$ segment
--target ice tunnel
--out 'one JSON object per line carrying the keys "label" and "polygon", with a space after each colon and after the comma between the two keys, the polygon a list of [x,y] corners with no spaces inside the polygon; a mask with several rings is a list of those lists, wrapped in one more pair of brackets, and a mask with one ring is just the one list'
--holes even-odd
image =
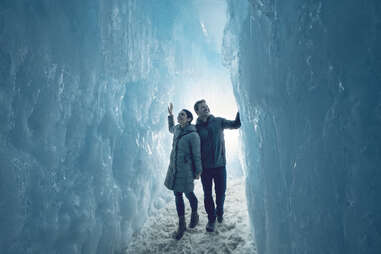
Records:
{"label": "ice tunnel", "polygon": [[[118,253],[151,214],[172,199],[164,189],[163,182],[171,141],[166,132],[166,106],[172,100],[178,108],[191,106],[197,96],[210,96],[217,102],[224,98],[215,94],[231,90],[241,115],[242,165],[246,181],[247,203],[257,254],[360,254],[378,254],[381,250],[381,65],[381,2],[377,0],[362,1],[276,0],[111,0],[52,1],[44,0],[0,0],[0,252],[6,254],[36,253],[91,254]],[[230,74],[210,76],[205,69],[220,73],[221,67],[219,62]],[[221,23],[224,27],[223,33],[215,30]]]}

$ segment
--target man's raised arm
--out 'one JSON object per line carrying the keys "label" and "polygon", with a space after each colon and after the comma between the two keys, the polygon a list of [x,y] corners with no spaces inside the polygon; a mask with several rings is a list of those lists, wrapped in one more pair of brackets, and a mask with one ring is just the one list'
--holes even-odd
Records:
{"label": "man's raised arm", "polygon": [[237,112],[236,117],[234,121],[223,119],[222,124],[223,129],[236,129],[240,128],[241,124],[239,112]]}

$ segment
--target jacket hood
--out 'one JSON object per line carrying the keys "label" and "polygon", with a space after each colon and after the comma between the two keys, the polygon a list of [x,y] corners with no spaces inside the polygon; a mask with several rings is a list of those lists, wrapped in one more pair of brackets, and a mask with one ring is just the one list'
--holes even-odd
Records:
{"label": "jacket hood", "polygon": [[210,114],[208,117],[206,122],[201,121],[201,119],[199,118],[197,118],[197,121],[196,125],[204,125],[205,124],[210,120],[215,118],[214,115]]}

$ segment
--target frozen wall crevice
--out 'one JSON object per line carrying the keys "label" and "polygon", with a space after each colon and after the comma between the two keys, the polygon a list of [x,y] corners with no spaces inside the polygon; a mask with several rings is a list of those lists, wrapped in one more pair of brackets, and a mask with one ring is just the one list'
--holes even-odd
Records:
{"label": "frozen wall crevice", "polygon": [[381,207],[378,198],[380,194],[381,137],[379,131],[381,124],[380,112],[381,106],[381,94],[379,69],[381,56],[381,7],[378,1],[361,2],[357,1],[334,2],[314,1],[260,1],[252,0],[245,3],[247,8],[242,8],[242,1],[229,1],[230,19],[225,32],[225,63],[231,70],[237,101],[242,112],[246,159],[248,203],[257,245],[258,253],[377,253],[381,248],[380,215]]}
{"label": "frozen wall crevice", "polygon": [[[127,243],[132,232],[140,227],[147,215],[166,202],[168,192],[162,192],[163,169],[167,166],[170,141],[166,131],[166,103],[171,100],[178,106],[183,101],[181,83],[194,77],[219,57],[216,52],[205,50],[211,42],[205,39],[193,1],[118,1],[11,1],[0,2],[0,249],[5,253],[111,253],[121,249]],[[230,20],[225,29],[224,46],[224,63],[231,71],[235,94],[242,115],[248,202],[258,253],[376,253],[380,248],[381,208],[378,201],[381,190],[379,185],[381,105],[380,74],[380,4],[376,1],[361,2],[285,1],[236,1],[228,0]]]}

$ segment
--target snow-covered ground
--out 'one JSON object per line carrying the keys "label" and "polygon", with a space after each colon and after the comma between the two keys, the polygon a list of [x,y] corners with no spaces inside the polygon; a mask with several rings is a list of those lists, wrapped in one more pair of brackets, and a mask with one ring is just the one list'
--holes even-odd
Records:
{"label": "snow-covered ground", "polygon": [[[212,233],[206,232],[205,227],[207,223],[207,217],[204,209],[203,200],[203,193],[200,180],[196,181],[195,193],[199,201],[199,206],[198,211],[200,215],[200,223],[193,229],[188,228],[182,239],[178,241],[171,238],[171,234],[177,229],[178,218],[176,212],[174,197],[172,202],[158,212],[156,216],[149,218],[139,233],[133,235],[129,245],[125,251],[126,254],[147,253],[182,253],[186,254],[191,253],[228,253],[251,254],[257,253],[253,242],[249,224],[248,212],[246,202],[245,187],[245,183],[243,179],[228,179],[226,197],[224,209],[224,221],[221,223],[216,222],[216,230]],[[188,200],[184,196],[184,200],[186,209],[186,219],[188,226],[191,211]]]}

